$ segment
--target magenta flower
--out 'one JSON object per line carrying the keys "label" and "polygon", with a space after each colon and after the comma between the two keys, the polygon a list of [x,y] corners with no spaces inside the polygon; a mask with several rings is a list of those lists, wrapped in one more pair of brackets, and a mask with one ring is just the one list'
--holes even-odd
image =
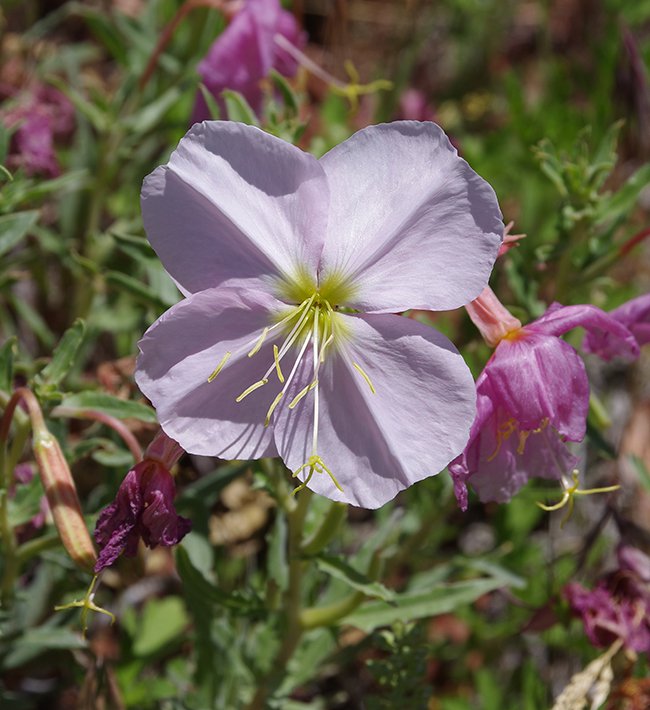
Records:
{"label": "magenta flower", "polygon": [[580,326],[597,335],[606,334],[617,341],[619,352],[636,357],[639,347],[627,328],[596,307],[588,305],[568,306],[552,305],[541,318],[523,327],[498,301],[489,288],[466,308],[489,344],[496,345],[496,349],[477,381],[477,413],[465,451],[449,465],[458,501],[464,511],[467,507],[467,482],[471,483],[482,501],[507,502],[531,476],[562,480],[575,468],[576,460],[563,442],[580,442],[585,435],[589,398],[589,386],[583,362],[576,351],[558,336]]}
{"label": "magenta flower", "polygon": [[[280,35],[301,50],[307,43],[306,34],[301,31],[294,16],[281,7],[279,0],[248,0],[222,34],[214,42],[207,55],[199,64],[198,71],[204,84],[217,101],[225,118],[226,112],[225,103],[221,97],[221,92],[226,89],[234,90],[242,94],[256,113],[261,113],[263,98],[261,82],[267,76],[272,68],[287,77],[293,76],[298,68],[295,59],[275,42],[275,36]],[[196,99],[192,122],[197,122],[210,118],[210,112],[201,93]]]}
{"label": "magenta flower", "polygon": [[7,128],[13,129],[9,151],[8,165],[12,168],[23,168],[28,175],[40,174],[51,177],[61,174],[54,150],[54,139],[64,135],[72,129],[74,118],[74,110],[70,102],[62,93],[51,87],[39,85],[35,88],[11,99],[8,107],[3,106],[0,112],[0,119]]}
{"label": "magenta flower", "polygon": [[[640,346],[650,343],[650,292],[628,301],[608,314],[617,321],[628,328]],[[583,347],[587,352],[594,353],[608,361],[618,356],[625,355],[620,349],[620,344],[618,340],[607,332],[588,333],[583,342]]]}
{"label": "magenta flower", "polygon": [[103,510],[98,518],[94,535],[100,551],[94,570],[96,574],[112,564],[123,553],[127,556],[135,556],[140,538],[151,549],[158,545],[169,546],[177,544],[191,530],[191,521],[176,514],[173,502],[175,494],[175,485],[169,470],[182,454],[183,450],[161,432],[148,448],[144,458],[129,471],[123,481],[113,502]]}
{"label": "magenta flower", "polygon": [[568,584],[564,591],[573,612],[582,619],[586,634],[592,644],[598,647],[605,647],[620,639],[629,650],[650,654],[650,558],[638,549],[622,545],[617,549],[618,569],[604,576],[593,590],[588,590],[576,583]]}
{"label": "magenta flower", "polygon": [[277,455],[318,494],[366,507],[379,507],[405,487],[441,470],[464,446],[475,410],[474,382],[461,356],[447,339],[429,327],[394,314],[412,308],[435,310],[457,308],[483,289],[497,253],[503,228],[494,191],[459,158],[441,129],[432,123],[400,122],[366,128],[319,159],[256,128],[229,122],[207,122],[193,127],[166,164],[145,179],[142,196],[144,222],[150,242],[187,297],[162,316],[142,338],[135,380],[156,408],[162,428],[189,452],[231,459],[252,459]]}

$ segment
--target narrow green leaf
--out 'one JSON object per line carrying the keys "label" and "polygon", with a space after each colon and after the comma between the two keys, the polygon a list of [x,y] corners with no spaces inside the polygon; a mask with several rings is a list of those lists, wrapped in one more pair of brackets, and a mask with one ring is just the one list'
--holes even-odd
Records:
{"label": "narrow green leaf", "polygon": [[133,653],[140,657],[150,656],[164,649],[174,641],[178,643],[182,642],[182,632],[190,621],[182,601],[179,597],[171,596],[161,599],[151,599],[144,608],[133,646]]}
{"label": "narrow green leaf", "polygon": [[17,349],[17,336],[12,336],[6,340],[4,344],[0,348],[0,391],[10,392],[13,388],[13,364]]}
{"label": "narrow green leaf", "polygon": [[14,293],[9,293],[8,299],[13,307],[16,311],[19,318],[23,320],[46,348],[52,348],[56,341],[56,337],[38,311],[33,308],[25,299],[17,297]]}
{"label": "narrow green leaf", "polygon": [[629,178],[616,193],[609,197],[605,196],[601,199],[596,208],[595,223],[599,224],[605,221],[616,220],[630,211],[636,202],[640,193],[650,182],[650,162],[641,167],[634,173]]}
{"label": "narrow green leaf", "polygon": [[357,571],[342,559],[331,556],[319,555],[316,559],[316,564],[319,570],[343,582],[352,588],[368,596],[380,599],[386,602],[392,602],[395,598],[395,593],[379,582],[369,580],[365,575]]}
{"label": "narrow green leaf", "polygon": [[111,117],[94,103],[85,98],[81,93],[64,80],[58,77],[53,76],[48,78],[48,83],[52,84],[64,94],[81,114],[86,117],[98,133],[102,133],[106,131],[111,123]]}
{"label": "narrow green leaf", "polygon": [[259,122],[255,113],[247,101],[240,93],[229,90],[223,90],[222,95],[226,104],[228,120],[232,121],[236,121],[255,126],[259,126]]}
{"label": "narrow green leaf", "polygon": [[379,627],[390,625],[399,621],[419,619],[450,612],[462,606],[469,604],[484,594],[503,586],[503,580],[482,578],[473,580],[454,583],[437,587],[424,593],[395,595],[392,605],[382,601],[370,601],[352,613],[344,622],[369,632]]}
{"label": "narrow green leaf", "polygon": [[110,271],[105,274],[107,282],[132,295],[142,302],[149,306],[153,306],[161,310],[168,308],[169,304],[166,303],[145,284],[135,278],[119,272]]}
{"label": "narrow green leaf", "polygon": [[57,385],[61,382],[68,373],[74,364],[76,356],[83,339],[85,332],[85,325],[82,319],[77,319],[69,329],[65,332],[55,350],[51,360],[39,374],[38,377],[39,382]]}
{"label": "narrow green leaf", "polygon": [[103,392],[85,391],[65,396],[58,409],[75,410],[94,410],[102,412],[119,419],[131,418],[150,423],[157,423],[155,411],[142,403],[121,399]]}
{"label": "narrow green leaf", "polygon": [[2,661],[2,668],[7,669],[19,667],[32,659],[49,650],[81,649],[87,647],[87,643],[82,639],[80,635],[62,627],[49,626],[29,629],[12,644],[12,649]]}
{"label": "narrow green leaf", "polygon": [[177,86],[173,86],[154,101],[150,102],[141,110],[129,116],[123,122],[125,129],[129,130],[141,135],[147,133],[157,126],[165,115],[178,101],[182,93],[181,88]]}
{"label": "narrow green leaf", "polygon": [[219,120],[221,117],[221,112],[218,104],[214,96],[204,84],[200,82],[199,89],[205,101],[208,108],[209,113],[212,120]]}
{"label": "narrow green leaf", "polygon": [[35,224],[39,215],[38,211],[34,210],[20,212],[0,217],[0,256],[4,255],[23,239],[29,231]]}
{"label": "narrow green leaf", "polygon": [[299,104],[298,99],[293,89],[288,82],[287,79],[274,69],[271,69],[269,75],[274,85],[280,93],[283,99],[284,104],[289,113],[293,116],[298,115],[299,109]]}
{"label": "narrow green leaf", "polygon": [[278,511],[275,517],[274,523],[269,535],[268,544],[268,578],[273,580],[277,585],[280,590],[286,590],[288,586],[289,571],[286,553],[287,545],[287,521],[285,515]]}

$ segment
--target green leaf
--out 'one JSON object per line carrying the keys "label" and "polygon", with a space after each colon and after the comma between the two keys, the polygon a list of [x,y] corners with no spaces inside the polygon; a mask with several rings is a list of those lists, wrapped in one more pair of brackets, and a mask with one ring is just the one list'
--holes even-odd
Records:
{"label": "green leaf", "polygon": [[30,211],[20,212],[0,217],[0,257],[8,252],[23,239],[32,227],[36,224],[39,214],[35,209]]}
{"label": "green leaf", "polygon": [[143,134],[148,132],[155,128],[160,122],[166,113],[177,103],[182,93],[181,88],[174,86],[153,101],[148,103],[144,108],[128,117],[122,122],[125,128],[137,134]]}
{"label": "green leaf", "polygon": [[271,69],[269,75],[274,85],[281,95],[286,108],[293,117],[299,114],[299,101],[293,89],[288,82],[285,77],[274,69]]}
{"label": "green leaf", "polygon": [[45,383],[54,385],[58,385],[68,373],[74,364],[76,356],[83,339],[85,332],[85,325],[83,320],[77,319],[69,329],[65,332],[53,353],[52,359],[38,375],[37,379],[39,383]]}
{"label": "green leaf", "polygon": [[151,599],[144,608],[136,634],[133,649],[135,655],[141,657],[150,656],[162,650],[173,641],[182,642],[183,631],[189,623],[189,619],[183,603],[179,597],[172,596],[161,599]]}
{"label": "green leaf", "polygon": [[26,323],[43,345],[47,348],[52,348],[56,342],[56,338],[46,322],[39,312],[32,307],[24,298],[19,297],[13,293],[8,293],[8,299],[17,313],[18,317]]}
{"label": "green leaf", "polygon": [[424,618],[450,612],[462,606],[469,604],[484,594],[503,586],[503,580],[481,578],[472,580],[442,585],[426,592],[414,594],[406,593],[395,596],[392,605],[382,601],[370,601],[344,619],[344,623],[355,626],[368,633],[379,627],[390,625],[397,622]]}
{"label": "green leaf", "polygon": [[106,281],[111,284],[130,294],[148,306],[152,306],[161,310],[167,309],[169,305],[144,283],[132,277],[122,273],[109,270],[106,274]]}
{"label": "green leaf", "polygon": [[218,104],[214,96],[204,84],[200,82],[199,89],[205,101],[208,108],[209,113],[212,120],[219,120],[221,117],[221,112]]}
{"label": "green leaf", "polygon": [[88,100],[77,90],[61,78],[53,76],[48,78],[48,83],[50,83],[62,92],[82,115],[86,117],[98,133],[103,133],[107,130],[111,123],[111,117],[96,104]]}
{"label": "green leaf", "polygon": [[[142,403],[121,399],[105,393],[92,391],[86,391],[65,396],[57,409],[76,410],[96,410],[120,419],[132,418],[149,423],[157,423],[155,411]],[[70,411],[71,416],[75,415]]]}
{"label": "green leaf", "polygon": [[285,515],[278,511],[276,514],[273,526],[270,532],[268,540],[268,559],[267,564],[268,570],[267,577],[275,582],[278,588],[283,591],[287,589],[288,585],[289,571],[286,553],[287,545],[287,521]]}
{"label": "green leaf", "polygon": [[226,104],[228,120],[241,122],[250,125],[259,126],[259,122],[255,113],[247,101],[240,93],[229,90],[223,90],[222,95]]}
{"label": "green leaf", "polygon": [[0,390],[6,392],[11,392],[13,388],[13,366],[17,348],[17,336],[12,336],[6,340],[4,344],[0,348]]}
{"label": "green leaf", "polygon": [[343,560],[332,556],[320,555],[316,559],[316,564],[319,570],[343,582],[352,588],[370,597],[378,598],[386,602],[392,603],[395,598],[395,593],[379,582],[370,580],[363,574],[357,571]]}
{"label": "green leaf", "polygon": [[88,646],[80,635],[62,627],[45,626],[28,630],[12,644],[12,650],[3,658],[2,666],[5,670],[18,667],[49,650],[82,649]]}
{"label": "green leaf", "polygon": [[616,220],[625,215],[630,211],[636,202],[640,193],[643,188],[650,183],[650,163],[646,163],[635,172],[622,186],[619,190],[610,197],[603,197],[596,207],[595,221],[597,224],[611,220]]}

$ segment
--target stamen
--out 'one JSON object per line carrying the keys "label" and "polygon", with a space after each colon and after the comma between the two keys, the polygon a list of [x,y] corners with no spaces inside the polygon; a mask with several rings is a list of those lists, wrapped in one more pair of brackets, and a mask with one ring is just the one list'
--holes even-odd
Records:
{"label": "stamen", "polygon": [[269,327],[265,327],[262,332],[253,348],[248,354],[249,358],[253,357],[261,348],[266,338],[269,331]]}
{"label": "stamen", "polygon": [[369,377],[365,371],[361,367],[357,362],[352,362],[353,366],[360,374],[364,379],[368,385],[372,393],[376,395],[376,391]]}
{"label": "stamen", "polygon": [[617,491],[621,485],[615,485],[589,489],[579,489],[579,474],[577,470],[572,471],[573,484],[570,484],[566,477],[563,478],[562,483],[565,488],[565,490],[559,502],[550,506],[536,501],[536,505],[545,511],[550,512],[558,510],[568,504],[567,512],[560,524],[561,529],[570,518],[574,507],[574,497],[577,495],[587,495]]}
{"label": "stamen", "polygon": [[519,444],[517,448],[517,454],[522,455],[524,454],[526,442],[531,433],[536,433],[538,432],[523,431],[519,431]]}
{"label": "stamen", "polygon": [[517,428],[516,421],[512,418],[497,427],[497,444],[495,450],[487,459],[489,463],[494,460],[500,451],[503,441],[507,440],[509,437]]}
{"label": "stamen", "polygon": [[213,381],[221,371],[230,357],[232,352],[227,351],[218,365],[212,373],[208,378],[207,381],[209,383]]}
{"label": "stamen", "polygon": [[316,455],[312,455],[305,464],[301,465],[292,475],[295,479],[304,469],[309,468],[309,472],[304,482],[292,491],[292,495],[296,495],[301,490],[307,486],[313,476],[314,472],[319,473],[326,472],[330,477],[336,488],[343,493],[343,489],[329,468],[325,464],[320,456]]}
{"label": "stamen", "polygon": [[269,408],[266,415],[265,422],[264,426],[267,427],[269,425],[272,414],[282,398],[284,394],[284,390],[282,390],[277,396]]}
{"label": "stamen", "polygon": [[273,347],[274,361],[277,374],[278,378],[281,383],[285,383],[285,379],[280,366],[279,350],[276,344],[274,344]]}
{"label": "stamen", "polygon": [[318,380],[316,379],[300,391],[294,398],[288,406],[289,409],[294,409],[303,397],[307,395],[307,393],[317,386]]}
{"label": "stamen", "polygon": [[264,379],[258,381],[251,385],[238,396],[235,401],[238,403],[242,401],[243,399],[254,391],[268,383],[268,379],[264,378]]}

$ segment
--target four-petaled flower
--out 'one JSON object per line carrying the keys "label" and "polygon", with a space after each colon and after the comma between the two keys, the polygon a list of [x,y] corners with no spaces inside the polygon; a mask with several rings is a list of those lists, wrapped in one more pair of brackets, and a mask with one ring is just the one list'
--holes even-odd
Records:
{"label": "four-petaled flower", "polygon": [[100,550],[94,570],[96,574],[112,564],[121,554],[135,556],[140,538],[151,549],[158,545],[169,546],[177,544],[191,530],[191,521],[176,514],[173,502],[175,491],[173,478],[169,470],[184,452],[179,445],[160,432],[148,448],[142,461],[135,465],[124,478],[114,501],[101,512],[96,524],[95,538]]}
{"label": "four-petaled flower", "polygon": [[577,461],[564,442],[579,442],[584,438],[589,401],[589,386],[584,364],[576,351],[559,337],[573,328],[584,327],[588,332],[601,336],[606,333],[617,346],[619,353],[633,357],[639,353],[637,343],[627,328],[596,307],[588,305],[562,306],[554,303],[541,318],[523,327],[503,306],[489,288],[466,308],[488,343],[497,347],[476,383],[477,413],[465,451],[449,465],[459,504],[464,511],[467,507],[467,483],[471,483],[482,501],[507,502],[532,476],[569,481]]}
{"label": "four-petaled flower", "polygon": [[399,122],[366,128],[319,159],[253,127],[229,122],[205,122],[192,128],[168,161],[145,179],[142,195],[143,216],[149,240],[186,297],[156,321],[141,340],[135,380],[156,408],[162,428],[189,452],[232,459],[278,456],[312,489],[331,498],[366,507],[378,507],[411,484],[441,470],[464,446],[475,411],[475,394],[470,372],[454,346],[437,331],[396,314],[410,308],[437,310],[455,309],[477,296],[484,287],[500,245],[503,226],[494,191],[457,154],[442,130],[433,123]]}
{"label": "four-petaled flower", "polygon": [[[292,45],[301,50],[306,44],[306,36],[291,13],[283,9],[278,0],[248,0],[228,26],[212,45],[207,55],[199,64],[198,71],[205,86],[215,98],[225,117],[226,106],[221,94],[223,90],[228,89],[241,93],[258,115],[262,109],[263,95],[261,81],[269,75],[270,70],[274,69],[284,76],[291,77],[297,72],[297,61],[275,41],[275,36],[279,35]],[[210,117],[210,112],[200,92],[196,100],[192,122],[198,122]]]}

